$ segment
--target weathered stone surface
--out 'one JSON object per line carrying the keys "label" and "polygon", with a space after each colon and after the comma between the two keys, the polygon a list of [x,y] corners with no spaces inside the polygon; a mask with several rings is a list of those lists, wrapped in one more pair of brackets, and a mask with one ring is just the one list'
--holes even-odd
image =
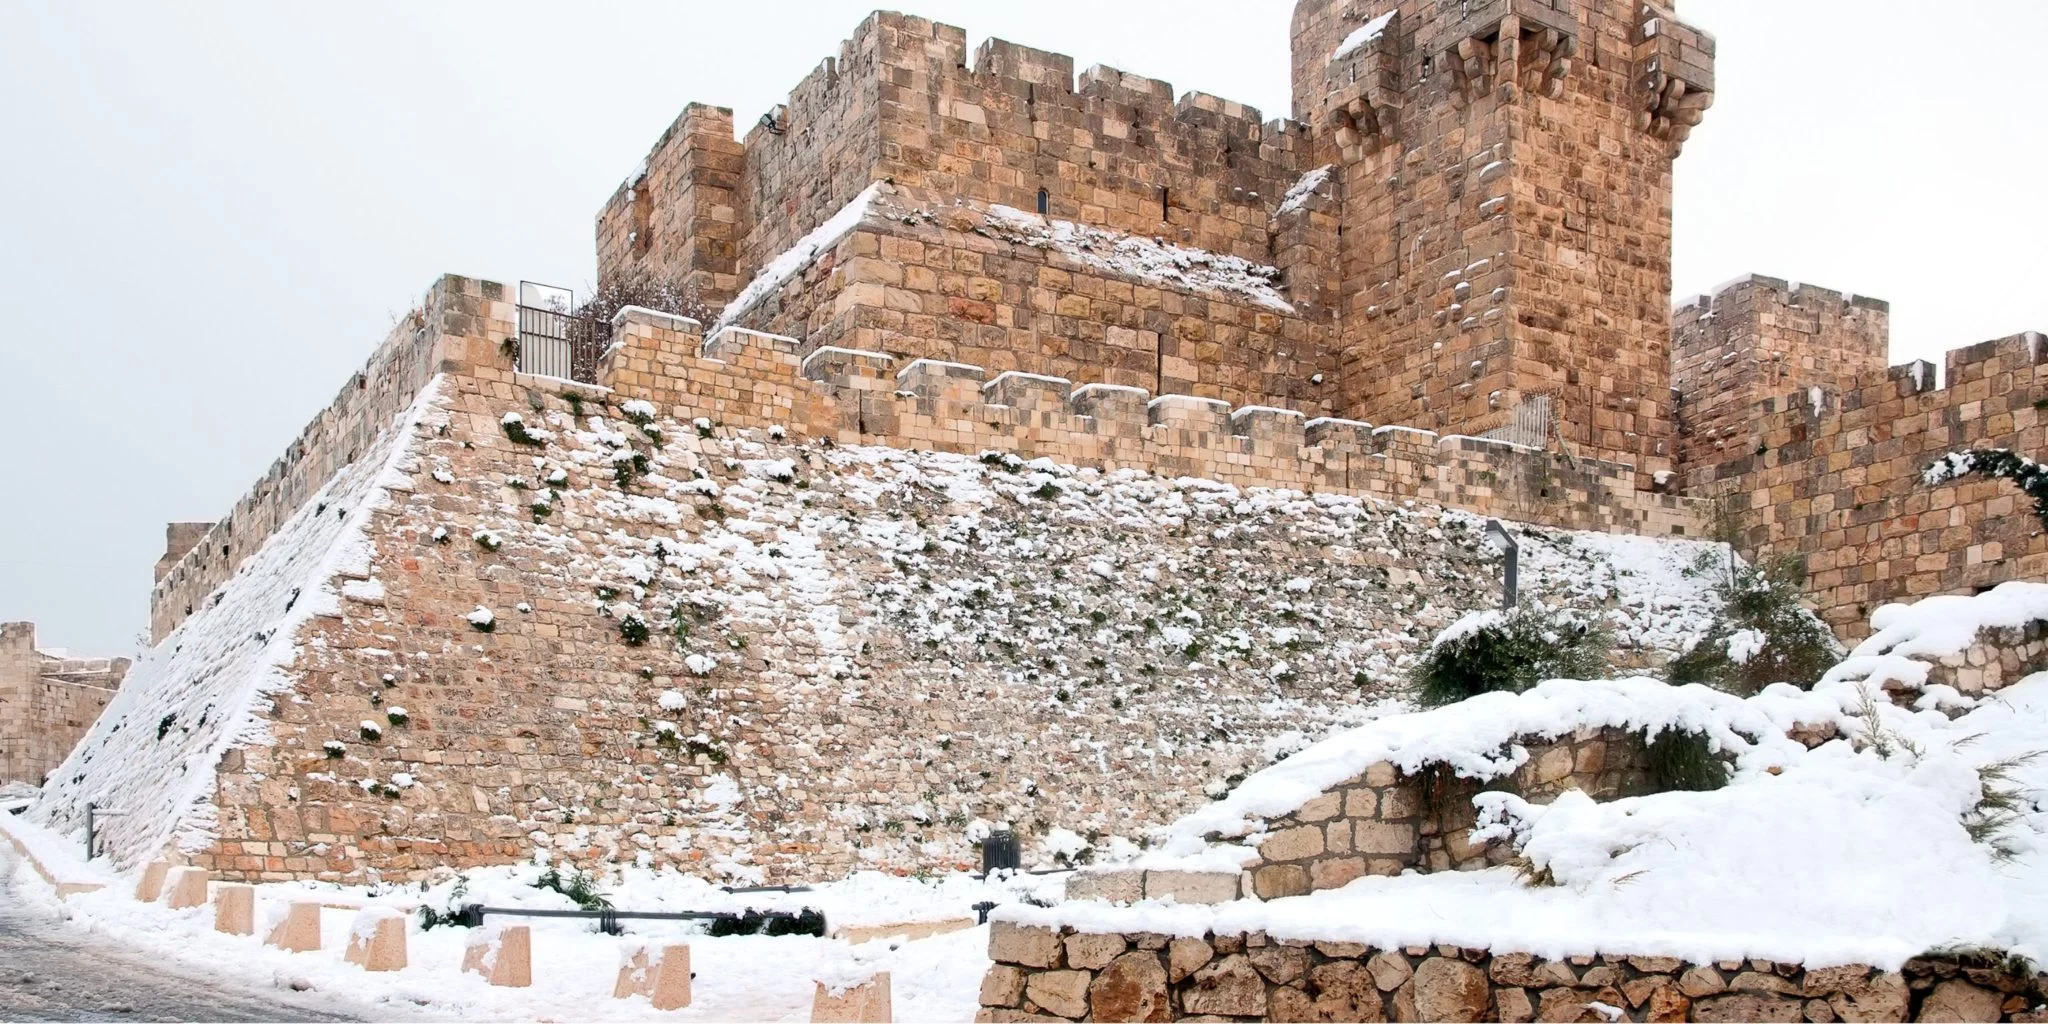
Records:
{"label": "weathered stone surface", "polygon": [[1185,904],[1214,904],[1227,902],[1239,898],[1241,889],[1240,874],[1235,872],[1209,872],[1166,870],[1155,870],[1145,872],[1145,895],[1152,899],[1170,899]]}
{"label": "weathered stone surface", "polygon": [[1036,968],[1050,968],[1058,965],[1061,949],[1059,935],[1047,928],[1021,926],[1008,922],[992,922],[989,943],[989,958],[998,963],[1007,963]]}
{"label": "weathered stone surface", "polygon": [[1345,794],[1340,791],[1331,791],[1314,798],[1301,806],[1292,816],[1297,820],[1304,823],[1314,823],[1326,821],[1337,816],[1343,809]]}
{"label": "weathered stone surface", "polygon": [[1325,851],[1324,830],[1319,827],[1305,825],[1272,833],[1258,848],[1260,856],[1271,862],[1302,860],[1321,854]]}
{"label": "weathered stone surface", "polygon": [[1306,950],[1284,946],[1272,945],[1249,951],[1247,957],[1253,965],[1265,979],[1277,985],[1286,985],[1303,976],[1308,970],[1310,958]]}
{"label": "weathered stone surface", "polygon": [[1589,1005],[1596,1002],[1618,1008],[1624,1007],[1624,998],[1618,990],[1610,988],[1590,989],[1551,988],[1541,991],[1536,1020],[1540,1022],[1553,1022],[1604,1021],[1606,1016]]}
{"label": "weathered stone surface", "polygon": [[1535,1005],[1527,991],[1519,987],[1506,986],[1495,989],[1495,999],[1496,1019],[1504,1024],[1527,1024],[1535,1019]]}
{"label": "weathered stone surface", "polygon": [[1427,1022],[1477,1021],[1482,1019],[1490,1005],[1490,989],[1484,972],[1470,963],[1445,957],[1433,957],[1416,966],[1413,980],[1417,1020]]}
{"label": "weathered stone surface", "polygon": [[1144,896],[1144,871],[1133,869],[1089,870],[1080,871],[1069,877],[1066,883],[1066,895],[1069,900],[1100,900],[1112,902],[1135,902]]}
{"label": "weathered stone surface", "polygon": [[1365,874],[1365,861],[1362,857],[1324,858],[1311,863],[1309,871],[1311,889],[1319,891],[1340,888]]}
{"label": "weathered stone surface", "polygon": [[1391,951],[1383,951],[1373,955],[1367,962],[1367,967],[1377,987],[1384,992],[1394,991],[1409,981],[1414,972],[1411,964],[1404,954]]}
{"label": "weathered stone surface", "polygon": [[1079,1018],[1088,1011],[1087,996],[1092,976],[1089,972],[1073,970],[1051,970],[1031,974],[1026,981],[1025,999],[1050,1012],[1064,1017]]}
{"label": "weathered stone surface", "polygon": [[1648,997],[1644,1020],[1653,1024],[1675,1024],[1689,1020],[1691,1011],[1691,1000],[1673,985],[1663,985],[1654,989]]}
{"label": "weathered stone surface", "polygon": [[1253,892],[1262,899],[1275,899],[1303,895],[1311,891],[1307,871],[1299,864],[1277,864],[1259,868],[1253,875]]}
{"label": "weathered stone surface", "polygon": [[1800,986],[1774,972],[1768,974],[1754,971],[1740,973],[1728,983],[1729,990],[1740,992],[1761,992],[1788,995],[1798,995],[1803,993]]}
{"label": "weathered stone surface", "polygon": [[1959,979],[1950,979],[1937,983],[1923,1001],[1915,1019],[1921,1021],[1994,1022],[2001,1019],[2003,998],[2000,993],[1980,987]]}
{"label": "weathered stone surface", "polygon": [[1686,970],[1679,978],[1679,986],[1682,993],[1691,999],[1698,999],[1727,991],[1726,980],[1716,969],[1704,966],[1696,966]]}
{"label": "weathered stone surface", "polygon": [[1415,826],[1406,823],[1372,820],[1355,822],[1353,850],[1363,854],[1400,855],[1412,853],[1416,848],[1418,835]]}
{"label": "weathered stone surface", "polygon": [[987,1007],[1015,1007],[1022,997],[1026,974],[1021,968],[1004,964],[993,964],[983,977],[979,997],[980,1005]]}
{"label": "weathered stone surface", "polygon": [[1257,971],[1244,954],[1235,954],[1214,962],[1195,972],[1181,997],[1182,1009],[1188,1014],[1213,1014],[1225,1016],[1254,1016],[1264,1014],[1267,1007],[1266,988]]}
{"label": "weathered stone surface", "polygon": [[1692,1007],[1692,1020],[1700,1022],[1728,1022],[1791,1021],[1803,1019],[1803,1004],[1801,1000],[1765,993],[1733,993],[1696,999]]}
{"label": "weathered stone surface", "polygon": [[1127,944],[1123,936],[1114,934],[1079,933],[1066,937],[1065,942],[1066,962],[1069,967],[1085,970],[1096,970],[1105,966],[1125,951]]}
{"label": "weathered stone surface", "polygon": [[1088,998],[1091,1015],[1096,1021],[1166,1021],[1172,1019],[1167,974],[1155,953],[1133,952],[1119,956],[1100,972],[1089,986]]}
{"label": "weathered stone surface", "polygon": [[1168,947],[1169,963],[1169,980],[1176,984],[1209,962],[1216,951],[1206,942],[1197,938],[1178,937],[1173,939]]}
{"label": "weathered stone surface", "polygon": [[[1904,978],[1896,972],[1875,973],[1859,980],[1831,982],[1827,987],[1835,991],[1827,996],[1828,1005],[1837,1019],[1852,1024],[1886,1021],[1901,1021],[1906,1019],[1909,1009],[1909,992]],[[1813,972],[1809,972],[1807,980],[1812,981]],[[1869,973],[1859,969],[1856,973]]]}

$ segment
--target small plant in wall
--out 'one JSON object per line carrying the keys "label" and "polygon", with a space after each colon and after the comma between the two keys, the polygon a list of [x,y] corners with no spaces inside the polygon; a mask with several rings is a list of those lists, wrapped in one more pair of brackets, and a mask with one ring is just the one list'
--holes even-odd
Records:
{"label": "small plant in wall", "polygon": [[404,707],[393,706],[386,709],[386,717],[392,726],[400,728],[408,727],[410,720],[409,712]]}
{"label": "small plant in wall", "polygon": [[527,426],[522,415],[516,412],[507,412],[501,420],[501,428],[509,440],[518,445],[533,447],[544,447],[553,436],[550,432],[537,428],[531,428]]}
{"label": "small plant in wall", "polygon": [[360,738],[367,742],[375,742],[381,739],[384,728],[374,721],[364,720],[359,723],[358,727]]}
{"label": "small plant in wall", "polygon": [[503,538],[498,534],[489,530],[479,529],[472,534],[475,543],[486,551],[495,552],[503,546]]}
{"label": "small plant in wall", "polygon": [[651,636],[651,630],[643,618],[637,612],[630,612],[621,619],[619,628],[621,637],[629,646],[643,646]]}
{"label": "small plant in wall", "polygon": [[328,740],[323,745],[323,752],[326,758],[332,760],[342,759],[346,754],[346,747],[344,743],[338,740]]}
{"label": "small plant in wall", "polygon": [[713,422],[707,418],[699,417],[692,421],[693,427],[700,438],[710,438],[713,433]]}
{"label": "small plant in wall", "polygon": [[551,516],[553,511],[552,495],[544,494],[535,499],[529,506],[529,511],[534,522],[539,522]]}
{"label": "small plant in wall", "polygon": [[430,539],[433,543],[440,544],[446,544],[450,542],[451,536],[450,532],[446,526],[437,526],[430,535]]}
{"label": "small plant in wall", "polygon": [[2035,517],[2048,529],[2048,466],[2008,449],[1971,449],[1945,454],[1923,472],[1923,482],[1930,486],[1952,483],[1972,474],[2011,481],[2033,500]]}
{"label": "small plant in wall", "polygon": [[566,486],[569,478],[565,468],[557,467],[544,478],[544,482],[548,487],[558,489]]}
{"label": "small plant in wall", "polygon": [[612,452],[610,459],[613,467],[615,480],[621,488],[629,487],[636,478],[646,475],[652,466],[646,454],[630,448],[621,448]]}
{"label": "small plant in wall", "polygon": [[496,629],[495,614],[485,607],[480,605],[467,615],[467,620],[477,632],[491,633]]}

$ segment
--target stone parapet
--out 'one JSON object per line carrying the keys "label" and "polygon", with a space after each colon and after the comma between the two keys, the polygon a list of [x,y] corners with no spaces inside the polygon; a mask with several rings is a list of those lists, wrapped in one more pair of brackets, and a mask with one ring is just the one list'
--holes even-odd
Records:
{"label": "stone parapet", "polygon": [[1860,964],[1809,968],[1799,963],[1752,959],[1692,963],[1673,957],[1610,953],[1552,958],[1496,949],[1438,945],[1379,948],[1352,942],[1251,933],[1176,935],[1014,925],[999,920],[990,934],[990,967],[982,982],[979,1020],[996,1022],[1057,1020],[1426,1021],[1889,1021],[1934,1020],[2039,1021],[2048,974],[2008,972],[1998,954],[1920,956],[1891,971]]}

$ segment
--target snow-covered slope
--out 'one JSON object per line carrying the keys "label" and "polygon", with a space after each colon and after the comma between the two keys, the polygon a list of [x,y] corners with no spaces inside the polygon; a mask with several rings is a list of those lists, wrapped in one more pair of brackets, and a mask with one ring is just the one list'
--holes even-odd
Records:
{"label": "snow-covered slope", "polygon": [[187,621],[137,663],[94,726],[50,777],[30,815],[37,823],[62,831],[82,830],[86,804],[99,806],[100,850],[126,865],[175,841],[189,849],[202,849],[213,839],[215,772],[224,754],[237,747],[270,741],[260,712],[273,696],[291,690],[298,629],[315,615],[339,612],[339,596],[329,583],[340,573],[362,573],[370,551],[363,532],[377,510],[388,501],[387,486],[408,486],[413,429],[432,408],[439,384],[434,381],[362,456],[319,491]]}

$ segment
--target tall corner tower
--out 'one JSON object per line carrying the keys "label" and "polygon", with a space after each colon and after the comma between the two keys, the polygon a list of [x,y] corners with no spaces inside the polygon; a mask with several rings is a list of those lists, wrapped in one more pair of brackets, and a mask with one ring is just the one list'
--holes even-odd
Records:
{"label": "tall corner tower", "polygon": [[1630,463],[1644,476],[1672,467],[1674,426],[1670,387],[1672,166],[1683,143],[1713,99],[1714,41],[1657,5],[1633,0],[1298,0],[1292,23],[1293,112],[1341,151],[1344,187],[1339,347],[1343,408],[1357,418],[1528,441],[1555,436],[1576,455]]}

